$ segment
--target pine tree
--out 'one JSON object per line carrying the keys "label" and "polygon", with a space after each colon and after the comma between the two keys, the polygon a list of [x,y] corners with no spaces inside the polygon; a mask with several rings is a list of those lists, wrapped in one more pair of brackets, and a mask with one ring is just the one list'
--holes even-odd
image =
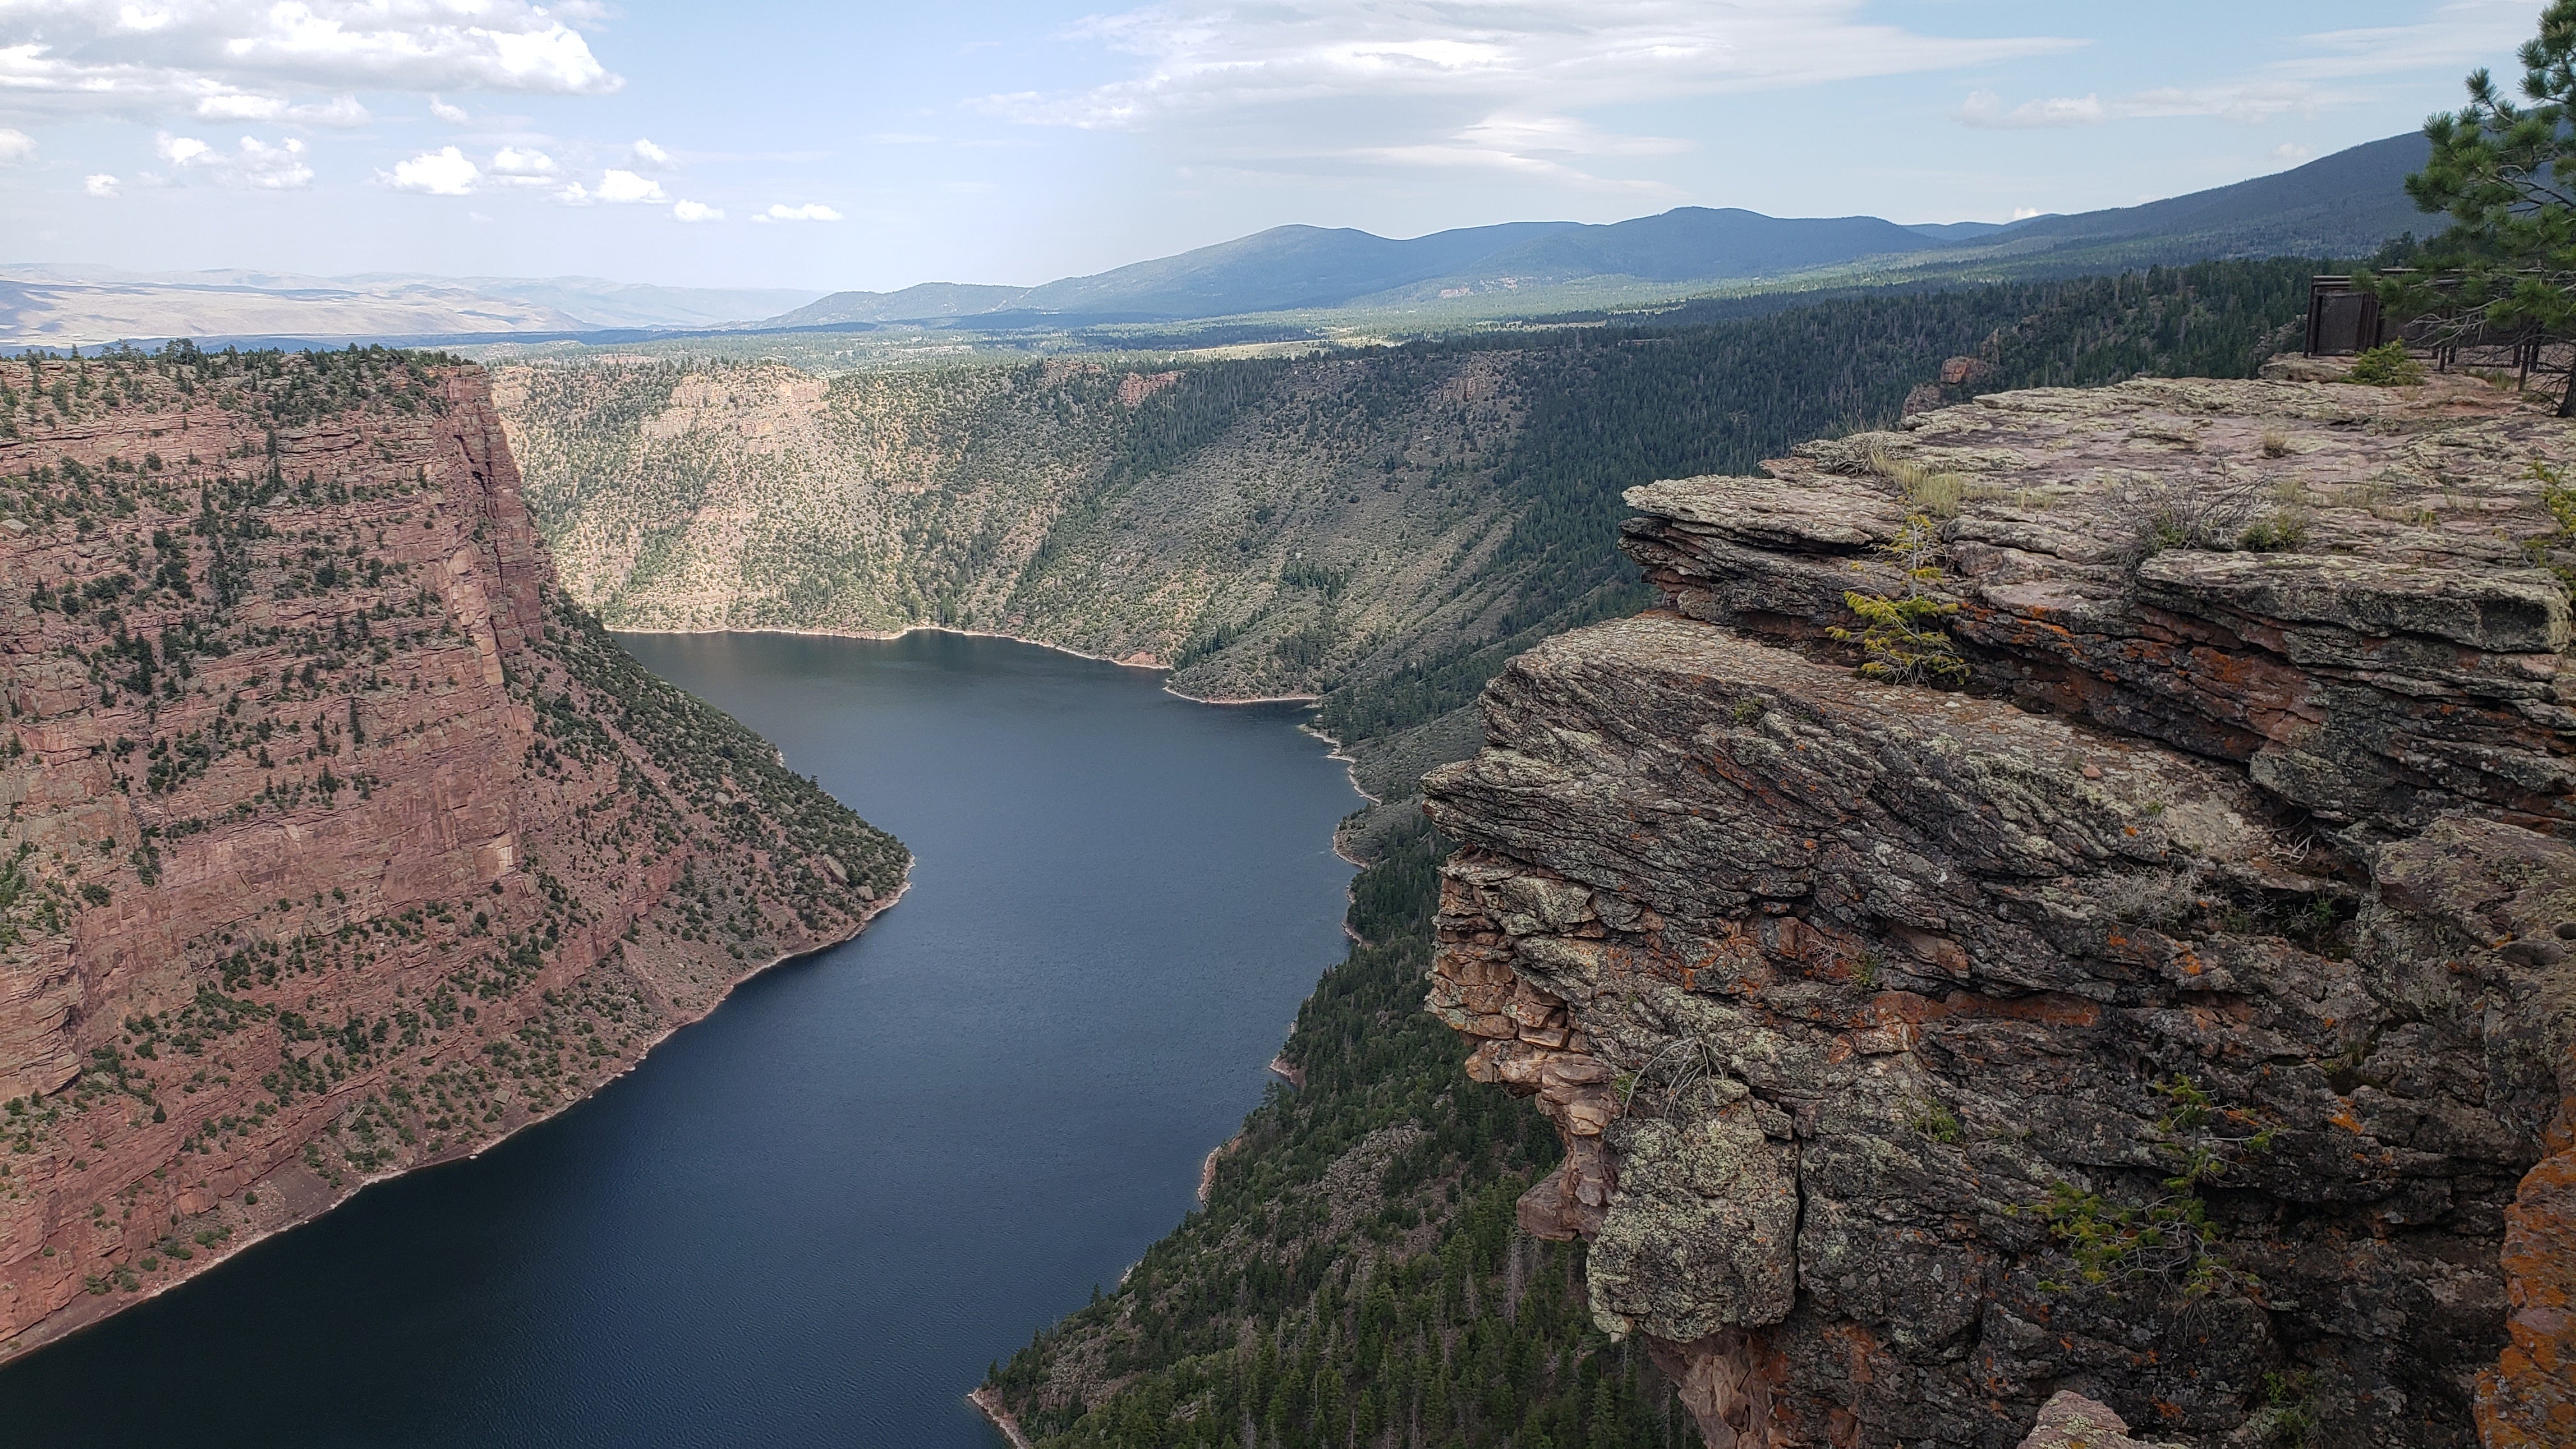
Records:
{"label": "pine tree", "polygon": [[[2423,170],[2408,178],[2407,189],[2421,210],[2449,214],[2452,225],[2424,247],[2417,270],[2366,279],[2385,307],[2400,315],[2435,318],[2438,341],[2458,341],[2500,333],[2551,339],[2576,338],[2576,127],[2576,0],[2554,0],[2541,16],[2538,35],[2519,49],[2525,105],[2507,97],[2484,67],[2467,76],[2468,104],[2457,112],[2434,115],[2424,127],[2432,151]],[[2572,370],[2558,414],[2576,417],[2576,370]]]}

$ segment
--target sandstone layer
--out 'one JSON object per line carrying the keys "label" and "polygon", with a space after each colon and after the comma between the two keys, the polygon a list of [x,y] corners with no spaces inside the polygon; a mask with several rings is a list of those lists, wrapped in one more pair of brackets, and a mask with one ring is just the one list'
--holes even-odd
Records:
{"label": "sandstone layer", "polygon": [[[1432,816],[1461,848],[1447,867],[1432,1009],[1479,1042],[1470,1072],[1535,1096],[1565,1137],[1565,1164],[1520,1205],[1529,1231],[1587,1238],[1593,1314],[1612,1333],[1644,1335],[1715,1445],[2015,1445],[2058,1395],[2140,1439],[2193,1445],[2576,1443],[2568,1298],[2576,1234],[2576,856],[2568,594],[2576,433],[2537,404],[2469,378],[2402,390],[2295,381],[2167,381],[2002,394],[1908,418],[1903,430],[1805,446],[1754,478],[1696,478],[1633,489],[1627,543],[1667,607],[1556,639],[1515,661],[1486,693],[1487,747],[1425,781]],[[1923,640],[1878,643],[1864,675],[1861,610],[1903,604]]]}
{"label": "sandstone layer", "polygon": [[158,354],[0,364],[0,930],[0,1355],[18,1353],[200,1271],[257,1238],[323,1211],[374,1178],[477,1149],[583,1096],[770,961],[850,936],[899,893],[909,859],[733,721],[647,674],[557,588],[479,369],[394,352],[209,357],[182,347]]}

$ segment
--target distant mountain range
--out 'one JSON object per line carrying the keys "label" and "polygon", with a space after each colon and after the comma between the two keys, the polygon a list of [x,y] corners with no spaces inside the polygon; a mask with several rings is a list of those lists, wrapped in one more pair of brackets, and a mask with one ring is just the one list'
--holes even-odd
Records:
{"label": "distant mountain range", "polygon": [[1392,240],[1357,230],[1291,225],[1167,257],[1025,289],[929,284],[894,293],[838,292],[764,322],[769,328],[926,321],[970,326],[1177,321],[1273,312],[1406,306],[1501,292],[1535,301],[1551,288],[1741,282],[1872,262],[1897,272],[2039,261],[2140,263],[2251,255],[2358,256],[2428,222],[2403,193],[2402,179],[2426,160],[2425,139],[2412,133],[2348,149],[2283,173],[2136,207],[2013,222],[1905,226],[1872,217],[1784,220],[1745,210],[1690,207],[1606,226],[1555,222],[1512,223]]}
{"label": "distant mountain range", "polygon": [[1359,309],[1533,315],[1795,276],[1861,282],[2056,274],[2233,256],[2363,257],[2400,233],[2439,225],[2412,208],[2401,181],[2425,162],[2426,141],[2414,133],[2358,146],[2278,174],[2140,206],[2011,222],[1902,225],[1874,217],[1778,218],[1740,209],[1688,207],[1618,223],[1516,222],[1393,240],[1355,229],[1286,225],[1223,243],[1035,287],[931,282],[892,292],[674,288],[586,279],[441,278],[402,273],[326,278],[244,271],[141,274],[87,266],[0,266],[0,346],[46,346],[167,337],[466,341],[626,332],[742,331],[922,326],[1001,332]]}

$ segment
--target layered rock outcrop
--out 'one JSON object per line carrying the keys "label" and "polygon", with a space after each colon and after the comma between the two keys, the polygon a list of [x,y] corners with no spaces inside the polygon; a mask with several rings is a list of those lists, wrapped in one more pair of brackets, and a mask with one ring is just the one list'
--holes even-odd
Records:
{"label": "layered rock outcrop", "polygon": [[191,1274],[389,1173],[474,1150],[581,1097],[762,965],[854,933],[901,890],[906,853],[782,765],[750,731],[646,674],[558,590],[478,369],[399,354],[214,357],[181,350],[0,366],[0,1134],[0,1356],[25,1350]]}
{"label": "layered rock outcrop", "polygon": [[2576,1443],[2568,1293],[2576,1128],[2576,848],[2567,841],[2576,764],[2568,594],[2576,434],[2541,407],[2469,378],[2419,388],[2173,381],[2003,394],[1907,418],[1904,430],[1806,446],[1759,478],[1699,478],[1633,489],[1626,541],[1667,607],[1556,639],[1515,661],[1486,693],[1487,748],[1425,781],[1432,816],[1451,838],[1431,1006],[1479,1043],[1470,1072],[1535,1096],[1565,1137],[1565,1164],[1521,1205],[1529,1231],[1586,1238],[1595,1318],[1648,1340],[1715,1445],[2015,1445],[2061,1392],[2109,1406],[2138,1439],[2202,1445]]}

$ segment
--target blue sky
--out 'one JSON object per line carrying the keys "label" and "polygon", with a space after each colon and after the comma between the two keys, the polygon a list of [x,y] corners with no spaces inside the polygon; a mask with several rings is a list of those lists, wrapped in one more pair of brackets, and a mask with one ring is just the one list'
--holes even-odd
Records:
{"label": "blue sky", "polygon": [[893,288],[928,279],[1038,283],[1296,221],[1401,235],[1515,219],[1613,220],[1690,204],[1937,222],[2122,205],[2240,179],[2403,130],[2454,102],[2471,65],[2509,71],[2539,0],[2158,0],[1238,0],[713,6],[654,0],[0,0],[0,258],[154,269],[233,267],[314,273],[583,274],[674,284]]}

